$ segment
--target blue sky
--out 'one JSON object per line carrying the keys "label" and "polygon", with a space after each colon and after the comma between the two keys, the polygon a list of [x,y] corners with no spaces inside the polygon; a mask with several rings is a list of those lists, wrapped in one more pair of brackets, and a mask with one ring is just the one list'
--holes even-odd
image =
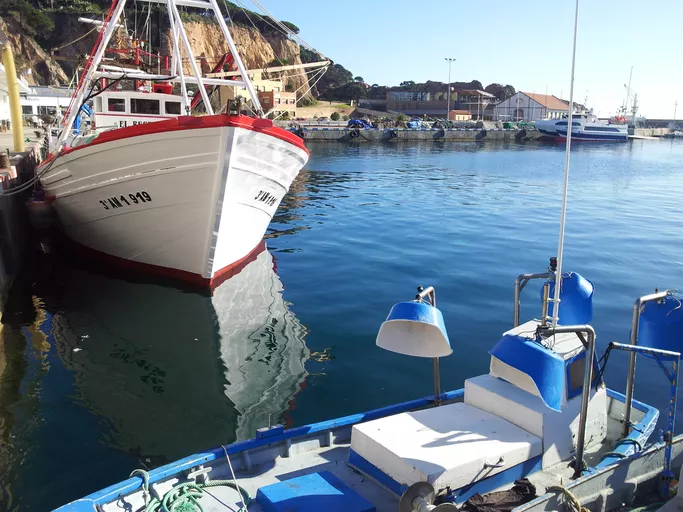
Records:
{"label": "blue sky", "polygon": [[[402,81],[447,80],[448,70],[444,57],[453,57],[452,79],[459,81],[480,80],[484,86],[492,82],[514,85],[515,89],[533,92],[569,96],[574,0],[490,0],[483,2],[452,0],[421,1],[401,0],[351,0],[344,2],[325,0],[260,0],[278,19],[290,21],[300,27],[302,38],[325,55],[371,83],[396,86]],[[678,118],[683,118],[683,56],[679,36],[683,19],[683,0],[580,0],[575,99],[582,103],[587,94],[588,105],[604,116],[614,112],[623,103],[631,66],[634,66],[632,88],[638,95],[641,113],[651,118],[673,116],[675,100],[679,101]],[[241,0],[246,7],[254,7],[249,0]]]}

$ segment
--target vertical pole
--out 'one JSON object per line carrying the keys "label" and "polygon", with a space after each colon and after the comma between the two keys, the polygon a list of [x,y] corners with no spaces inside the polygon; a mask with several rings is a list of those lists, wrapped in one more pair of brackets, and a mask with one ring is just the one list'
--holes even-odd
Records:
{"label": "vertical pole", "polygon": [[520,313],[520,297],[521,279],[519,275],[515,280],[514,291],[514,300],[513,323],[513,327],[517,327],[519,325]]}
{"label": "vertical pole", "polygon": [[[631,351],[629,359],[629,367],[627,375],[627,379],[625,399],[625,406],[624,421],[622,433],[622,437],[627,437],[631,428],[630,418],[634,391],[636,364],[636,351]],[[630,344],[634,346],[638,344],[639,324],[641,310],[649,301],[664,299],[671,292],[667,290],[663,292],[658,292],[638,298],[634,303],[633,310]]]}
{"label": "vertical pole", "polygon": [[637,103],[637,94],[634,94],[633,105],[633,121],[634,131],[636,127],[636,123]]}
{"label": "vertical pole", "polygon": [[258,95],[248,75],[247,70],[239,54],[232,38],[230,34],[222,14],[216,0],[209,0],[213,7],[216,18],[223,32],[234,60],[234,63],[238,69],[251,99],[254,111],[263,117],[263,110],[259,100]]}
{"label": "vertical pole", "polygon": [[434,396],[437,407],[441,405],[440,379],[439,357],[433,358],[434,382]]}
{"label": "vertical pole", "polygon": [[449,71],[448,77],[447,96],[447,101],[446,118],[447,122],[449,119],[450,110],[451,86],[451,62],[449,59],[448,63]]}
{"label": "vertical pole", "polygon": [[80,115],[80,108],[82,103],[85,98],[87,89],[98,66],[105,52],[107,46],[113,34],[117,27],[117,23],[123,11],[125,4],[125,0],[119,0],[114,9],[108,23],[103,26],[103,31],[101,41],[90,62],[91,65],[86,69],[81,81],[81,87],[76,91],[71,103],[72,107],[68,112],[68,116],[63,122],[62,129],[56,144],[55,151],[56,153],[60,151],[68,135],[72,130],[72,126],[76,116]]}
{"label": "vertical pole", "polygon": [[677,100],[676,100],[674,106],[674,110],[673,121],[674,125],[676,121],[677,107]]}
{"label": "vertical pole", "polygon": [[631,72],[630,70],[629,80],[627,88],[626,98],[624,104],[624,114],[626,114],[628,109],[628,102],[630,94],[631,88],[631,82],[632,78],[633,66],[631,66]]}
{"label": "vertical pole", "polygon": [[541,325],[542,327],[546,327],[547,323],[548,311],[549,289],[549,284],[545,283],[543,286],[542,314]]}
{"label": "vertical pole", "polygon": [[180,78],[181,90],[181,97],[183,105],[183,110],[185,111],[185,115],[190,115],[190,103],[187,92],[182,62],[182,54],[180,50],[179,38],[177,25],[172,7],[172,0],[167,0],[167,7],[169,19],[171,26],[171,32],[173,36],[173,74],[178,74]]}
{"label": "vertical pole", "polygon": [[573,46],[570,87],[569,113],[567,129],[565,156],[564,182],[561,211],[560,225],[557,256],[557,266],[553,301],[554,305],[552,326],[556,328],[559,317],[560,301],[560,292],[562,284],[562,271],[563,255],[568,187],[570,156],[571,142],[573,126],[574,94],[575,61],[576,51],[576,43],[578,27],[579,0],[576,0],[575,13]]}
{"label": "vertical pole", "polygon": [[[679,358],[673,361],[670,404],[667,426],[667,431],[665,437],[666,446],[665,451],[665,462],[664,475],[668,478],[673,478],[674,476],[671,470],[672,446],[675,423],[677,403],[678,393],[679,374],[680,362],[680,355]],[[668,487],[667,485],[666,490],[668,495]]]}
{"label": "vertical pole", "polygon": [[177,28],[183,42],[194,74],[197,80],[198,88],[203,100],[206,110],[209,115],[213,115],[213,110],[202,79],[202,75],[195,60],[190,43],[181,20],[180,15],[174,0],[167,0],[173,10],[173,14]]}
{"label": "vertical pole", "polygon": [[[584,455],[585,434],[590,396],[590,392],[592,381],[593,363],[595,351],[595,333],[591,326],[583,326],[582,330],[587,333],[587,345],[585,370],[582,394],[582,398],[579,422],[579,429],[577,434],[576,463],[574,478],[581,477]],[[556,290],[558,286],[556,282]]]}
{"label": "vertical pole", "polygon": [[19,87],[17,74],[11,46],[8,39],[4,44],[2,51],[2,61],[5,68],[9,97],[14,147],[14,151],[19,152],[24,152],[24,136],[20,100]]}

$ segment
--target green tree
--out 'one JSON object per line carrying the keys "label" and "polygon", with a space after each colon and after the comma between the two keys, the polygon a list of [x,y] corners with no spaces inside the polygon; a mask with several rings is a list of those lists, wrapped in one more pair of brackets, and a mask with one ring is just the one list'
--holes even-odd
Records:
{"label": "green tree", "polygon": [[340,118],[340,114],[337,112],[332,112],[330,116],[330,119],[333,121],[338,121]]}
{"label": "green tree", "polygon": [[363,77],[359,76],[355,76],[357,77],[354,77],[354,81],[359,82],[364,82],[364,81]]}
{"label": "green tree", "polygon": [[34,36],[39,34],[43,39],[47,39],[54,30],[54,22],[41,10],[35,8],[31,3],[26,0],[4,0],[0,2],[0,15],[11,15],[16,18],[19,22],[26,35]]}

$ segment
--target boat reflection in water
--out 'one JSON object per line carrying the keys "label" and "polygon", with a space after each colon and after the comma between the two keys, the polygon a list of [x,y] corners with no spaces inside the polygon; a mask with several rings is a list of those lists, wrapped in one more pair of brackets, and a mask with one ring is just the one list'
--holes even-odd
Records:
{"label": "boat reflection in water", "polygon": [[69,272],[60,309],[54,316],[52,329],[57,350],[67,369],[74,372],[78,398],[103,421],[105,442],[115,447],[158,462],[235,440],[253,437],[257,428],[281,421],[306,377],[305,362],[310,354],[304,342],[306,330],[290,310],[282,295],[283,286],[275,272],[273,256],[265,248],[238,273],[224,282],[209,296],[147,283],[137,283],[78,269]]}

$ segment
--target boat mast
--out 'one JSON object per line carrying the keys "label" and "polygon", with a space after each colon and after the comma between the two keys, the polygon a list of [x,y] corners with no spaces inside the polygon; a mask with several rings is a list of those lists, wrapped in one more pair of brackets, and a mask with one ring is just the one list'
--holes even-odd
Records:
{"label": "boat mast", "polygon": [[[180,37],[188,55],[193,72],[208,112],[211,107],[204,86],[210,85],[242,86],[246,88],[252,103],[254,111],[262,118],[263,110],[256,91],[249,77],[245,66],[227,26],[216,0],[139,0],[144,2],[166,4],[169,11],[169,19],[176,28],[173,34],[173,45],[179,47],[178,35]],[[202,77],[191,50],[191,46],[178,12],[178,6],[183,6],[212,11],[219,25],[227,43],[235,64],[242,78],[242,83],[235,81],[225,82],[227,81],[208,80]],[[182,66],[179,50],[175,55],[173,68],[180,73]]]}
{"label": "boat mast", "polygon": [[557,257],[557,266],[555,278],[554,296],[552,300],[554,304],[552,323],[552,328],[555,329],[559,318],[560,298],[560,292],[562,281],[562,271],[567,201],[571,142],[573,128],[574,96],[575,61],[578,24],[579,0],[576,0],[575,12],[573,45],[570,87],[569,112],[566,142],[563,191]]}
{"label": "boat mast", "polygon": [[125,6],[126,0],[118,0],[112,7],[109,18],[104,21],[102,35],[91,59],[87,64],[71,103],[65,120],[63,120],[62,129],[59,135],[55,148],[55,154],[60,151],[68,134],[72,129],[73,124],[76,118],[80,113],[81,106],[85,98],[88,87],[92,80],[95,72],[104,54],[106,48],[114,32],[119,27],[117,22],[121,15]]}

